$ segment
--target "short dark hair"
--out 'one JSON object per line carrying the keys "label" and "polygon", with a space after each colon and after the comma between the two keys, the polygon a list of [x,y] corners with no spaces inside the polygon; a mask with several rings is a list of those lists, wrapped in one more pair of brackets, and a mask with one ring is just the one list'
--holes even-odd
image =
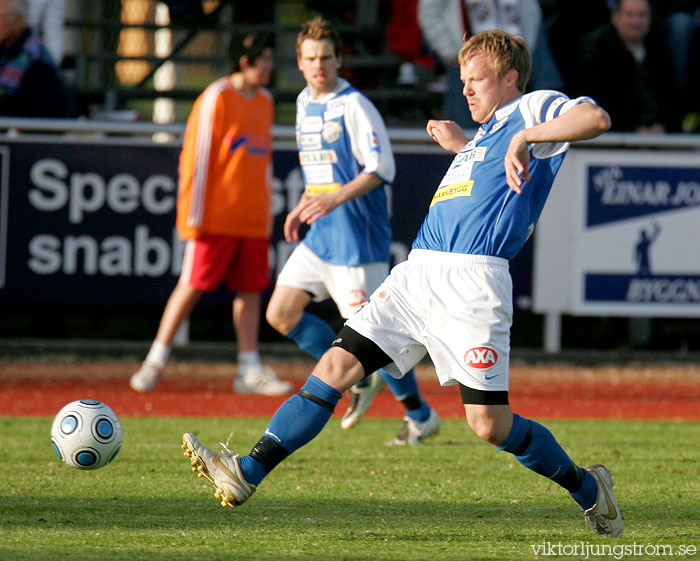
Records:
{"label": "short dark hair", "polygon": [[[611,14],[615,14],[619,12],[621,8],[622,0],[608,0],[608,6],[610,10]],[[649,0],[645,0],[650,14],[652,14],[653,10],[652,4]]]}
{"label": "short dark hair", "polygon": [[240,62],[241,57],[247,56],[250,64],[254,64],[257,59],[261,57],[266,48],[272,48],[274,43],[272,35],[268,33],[252,32],[232,35],[228,53],[233,72],[237,72],[241,71]]}

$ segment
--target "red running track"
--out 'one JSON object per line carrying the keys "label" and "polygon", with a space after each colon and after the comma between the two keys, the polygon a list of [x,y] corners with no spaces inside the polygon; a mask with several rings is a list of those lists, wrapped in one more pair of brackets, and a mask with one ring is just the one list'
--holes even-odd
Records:
{"label": "red running track", "polygon": [[[269,417],[286,398],[233,394],[230,378],[186,378],[164,379],[151,394],[139,394],[129,389],[127,377],[111,377],[90,380],[84,377],[32,378],[0,377],[0,415],[54,415],[64,404],[77,399],[90,398],[106,402],[120,416],[190,416]],[[547,418],[572,418],[700,420],[700,384],[689,381],[673,381],[662,383],[651,381],[636,381],[544,380],[514,380],[511,384],[511,407],[526,417]],[[442,388],[433,380],[420,379],[420,386],[425,398],[442,418],[463,418],[464,412],[457,389],[453,387]],[[386,388],[376,397],[367,417],[402,417],[404,408],[394,400],[390,391]],[[336,409],[336,416],[341,416],[348,404],[344,396]],[[303,381],[295,380],[298,388]]]}

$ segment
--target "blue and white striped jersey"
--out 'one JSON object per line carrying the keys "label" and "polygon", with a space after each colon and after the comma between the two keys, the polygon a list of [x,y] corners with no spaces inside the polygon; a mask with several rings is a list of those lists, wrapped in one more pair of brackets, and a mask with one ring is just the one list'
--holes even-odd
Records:
{"label": "blue and white striped jersey", "polygon": [[496,111],[492,119],[480,127],[475,136],[455,157],[437,189],[431,202],[429,211],[413,244],[413,248],[467,254],[494,256],[511,259],[519,252],[532,232],[540,216],[557,172],[569,147],[569,143],[538,143],[530,146],[530,180],[522,186],[522,194],[516,194],[507,186],[504,165],[504,158],[513,135],[519,131],[555,118],[580,102],[594,100],[586,97],[571,100],[559,91],[541,90],[524,95]]}
{"label": "blue and white striped jersey", "polygon": [[320,100],[313,100],[307,87],[297,97],[296,138],[306,191],[310,194],[326,193],[339,189],[362,172],[377,175],[385,183],[362,196],[344,203],[312,224],[303,241],[319,258],[331,264],[351,266],[380,261],[389,262],[391,235],[388,208],[387,189],[395,177],[395,164],[388,135],[381,116],[369,100],[344,79],[339,79],[338,87]]}

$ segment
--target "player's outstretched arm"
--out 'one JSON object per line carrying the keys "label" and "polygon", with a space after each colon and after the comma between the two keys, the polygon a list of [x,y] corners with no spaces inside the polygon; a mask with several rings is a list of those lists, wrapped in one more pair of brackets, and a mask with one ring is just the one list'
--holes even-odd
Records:
{"label": "player's outstretched arm", "polygon": [[504,160],[507,183],[516,193],[520,193],[522,184],[529,181],[529,167],[530,154],[528,148],[530,144],[542,142],[570,142],[595,138],[610,128],[611,121],[607,112],[598,106],[585,101],[576,105],[558,117],[530,128],[519,131],[512,138]]}
{"label": "player's outstretched arm", "polygon": [[456,122],[448,120],[429,120],[426,127],[429,136],[443,148],[448,151],[458,154],[468,141],[461,128]]}

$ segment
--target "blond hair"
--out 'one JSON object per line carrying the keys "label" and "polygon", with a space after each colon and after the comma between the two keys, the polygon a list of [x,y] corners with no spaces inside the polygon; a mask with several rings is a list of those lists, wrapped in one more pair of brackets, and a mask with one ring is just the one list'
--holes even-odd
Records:
{"label": "blond hair", "polygon": [[524,93],[530,76],[532,65],[530,52],[523,38],[519,36],[513,36],[502,30],[490,30],[476,34],[466,41],[459,52],[458,59],[460,65],[464,65],[473,57],[477,55],[485,55],[489,66],[500,79],[512,69],[518,72],[517,89]]}

